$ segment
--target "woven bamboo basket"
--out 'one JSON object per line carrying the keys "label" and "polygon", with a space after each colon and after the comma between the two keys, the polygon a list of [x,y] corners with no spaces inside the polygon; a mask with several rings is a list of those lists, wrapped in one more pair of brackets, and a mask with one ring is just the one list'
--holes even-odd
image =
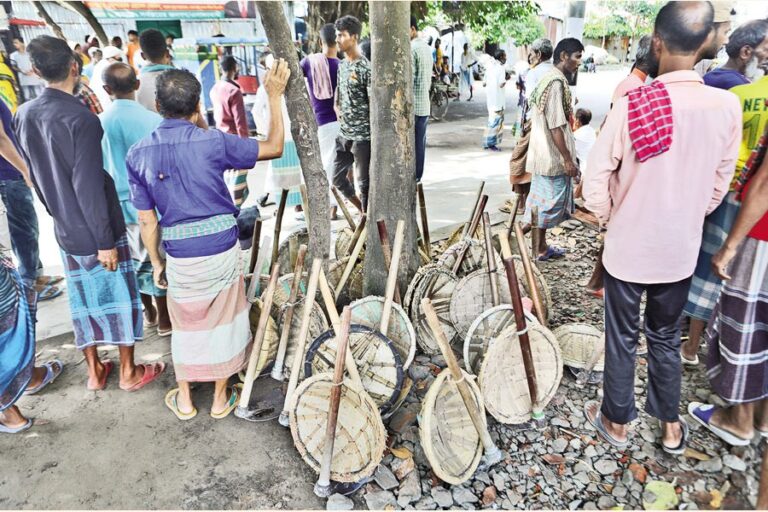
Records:
{"label": "woven bamboo basket", "polygon": [[293,271],[299,247],[303,244],[309,246],[309,236],[306,228],[302,228],[291,233],[278,247],[278,261],[280,265],[280,274],[284,275]]}
{"label": "woven bamboo basket", "polygon": [[[264,368],[275,360],[277,353],[279,342],[279,334],[276,322],[270,315],[268,319],[264,340],[262,344],[254,378],[258,377],[261,372]],[[252,333],[256,333],[263,303],[257,299],[251,306],[249,314],[250,327]],[[241,380],[244,380],[244,373],[241,371]]]}
{"label": "woven bamboo basket", "polygon": [[[304,305],[304,299],[300,299],[294,307],[294,313],[292,317],[286,350],[284,363],[286,371],[290,371],[294,362],[297,343],[300,332]],[[323,312],[318,303],[314,302],[309,324],[308,343],[313,340],[322,335],[329,327]],[[287,308],[283,307],[277,321],[278,331],[282,334],[282,329],[286,328],[285,319]],[[301,354],[300,359],[302,362],[305,354]]]}
{"label": "woven bamboo basket", "polygon": [[[544,311],[542,312],[544,317],[549,321],[552,308],[552,301],[550,289],[543,275],[535,264],[531,265],[534,277],[534,281],[538,290]],[[531,291],[524,269],[521,257],[518,255],[513,255],[516,274],[525,296],[531,297]]]}
{"label": "woven bamboo basket", "polygon": [[402,301],[402,306],[405,311],[410,317],[413,311],[412,304],[413,295],[415,290],[419,285],[425,274],[429,273],[432,269],[441,267],[434,263],[431,263],[418,268],[407,289]]}
{"label": "woven bamboo basket", "polygon": [[[331,479],[338,482],[353,483],[371,475],[383,458],[386,440],[386,432],[377,406],[366,392],[351,384],[349,380],[345,380],[341,388],[341,395],[331,468]],[[333,385],[333,375],[329,373],[321,373],[305,380],[298,386],[289,403],[289,418],[291,431],[294,443],[301,456],[315,472],[319,472],[321,459],[325,449],[325,436],[331,392]]]}
{"label": "woven bamboo basket", "polygon": [[[532,407],[516,326],[511,326],[491,341],[480,371],[479,380],[486,408],[491,415],[501,423],[510,424],[526,423],[531,417]],[[562,359],[558,343],[551,331],[538,324],[529,324],[528,333],[537,382],[537,393],[539,402],[543,408],[554,396],[562,378]]]}
{"label": "woven bamboo basket", "polygon": [[[407,370],[415,356],[416,348],[416,336],[410,320],[400,305],[393,303],[389,324],[386,336],[393,342],[398,351],[403,362],[403,369]],[[364,325],[376,331],[380,328],[382,315],[385,303],[385,298],[376,296],[370,296],[357,300],[351,304],[352,314],[351,320],[353,324]]]}
{"label": "woven bamboo basket", "polygon": [[[442,480],[453,485],[458,485],[469,479],[477,469],[483,452],[483,445],[456,385],[452,380],[449,369],[444,369],[431,385],[423,401],[419,419],[419,431],[421,444],[435,474]],[[469,375],[462,371],[462,375],[468,384],[479,410],[483,410],[481,391]]]}
{"label": "woven bamboo basket", "polygon": [[420,304],[422,298],[426,297],[430,298],[449,342],[453,342],[456,337],[456,331],[450,319],[450,302],[458,278],[449,270],[438,264],[431,264],[421,269],[422,274],[411,294],[411,319],[416,335],[417,342],[424,353],[429,355],[440,353],[439,346],[426,320]]}
{"label": "woven bamboo basket", "polygon": [[348,227],[346,227],[338,231],[336,240],[335,245],[335,256],[337,260],[346,256],[351,248],[350,244],[353,238],[354,233],[353,230]]}
{"label": "woven bamboo basket", "polygon": [[[404,375],[402,363],[398,351],[391,340],[376,330],[360,325],[351,325],[349,333],[349,349],[357,366],[363,386],[383,412],[389,410],[399,397],[402,388]],[[336,352],[336,338],[333,330],[329,330],[313,341],[306,354],[304,370],[306,376],[327,372],[333,372]]]}
{"label": "woven bamboo basket", "polygon": [[[449,306],[450,319],[461,339],[465,339],[472,323],[480,314],[494,306],[491,291],[491,277],[486,269],[480,269],[460,279],[456,285],[451,298]],[[511,304],[511,296],[507,282],[506,274],[502,266],[497,271],[495,277],[497,281],[500,299],[500,304]]]}
{"label": "woven bamboo basket", "polygon": [[[446,247],[449,247],[461,241],[462,237],[463,231],[467,223],[462,223],[454,230],[448,238],[446,242]],[[477,240],[484,240],[484,231],[482,223],[479,222],[475,238]]]}
{"label": "woven bamboo basket", "polygon": [[[337,299],[337,304],[340,306],[347,305],[353,301],[363,297],[363,260],[364,255],[362,251],[360,259],[353,269],[344,288]],[[349,257],[330,263],[328,273],[328,280],[331,287],[335,290],[338,283],[341,278],[348,261]]]}
{"label": "woven bamboo basket", "polygon": [[[485,247],[483,243],[473,239],[465,239],[465,240],[451,246],[438,258],[437,263],[442,265],[447,269],[452,270],[458,256],[465,246],[470,245],[468,249],[457,274],[460,278],[480,269],[487,269],[488,267]],[[498,253],[495,253],[497,268],[503,268],[503,263],[501,258]]]}
{"label": "woven bamboo basket", "polygon": [[[464,365],[467,371],[475,375],[479,374],[483,360],[491,340],[496,337],[509,327],[515,326],[514,310],[511,304],[502,304],[484,311],[472,323],[464,340],[463,351]],[[538,324],[536,316],[524,310],[527,324]]]}
{"label": "woven bamboo basket", "polygon": [[[559,343],[564,364],[573,368],[584,369],[596,350],[603,350],[605,345],[604,334],[598,329],[591,325],[580,323],[562,325],[553,331],[553,333]],[[604,371],[604,353],[598,360],[592,371]]]}

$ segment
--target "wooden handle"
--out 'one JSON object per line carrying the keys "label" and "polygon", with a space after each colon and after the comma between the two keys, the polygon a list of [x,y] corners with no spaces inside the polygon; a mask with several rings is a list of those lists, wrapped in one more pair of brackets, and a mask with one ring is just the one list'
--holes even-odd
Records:
{"label": "wooden handle", "polygon": [[262,307],[251,353],[248,364],[243,388],[239,404],[239,407],[245,409],[248,407],[253,386],[253,382],[256,377],[256,368],[265,336],[271,308],[279,274],[279,263],[273,265],[269,283]]}
{"label": "wooden handle", "polygon": [[[475,211],[475,215],[469,226],[467,233],[467,237],[472,237],[477,230],[483,212],[487,203],[488,197],[487,195],[483,195],[480,199],[477,210]],[[457,274],[462,265],[470,246],[467,242],[460,250],[456,260],[452,269],[453,274]]]}
{"label": "wooden handle", "polygon": [[539,253],[539,249],[541,232],[538,227],[538,216],[539,214],[537,206],[531,206],[531,253],[536,257]]}
{"label": "wooden handle", "polygon": [[302,319],[299,335],[297,340],[295,340],[296,348],[293,365],[291,369],[283,410],[283,414],[288,414],[288,404],[297,386],[300,373],[304,358],[313,308],[318,287],[318,283],[321,272],[322,259],[315,258],[312,265],[311,272],[303,304]]}
{"label": "wooden handle", "polygon": [[538,320],[543,326],[547,326],[547,321],[536,280],[533,271],[532,263],[527,248],[522,230],[522,226],[518,223],[515,227],[515,234],[523,265],[531,296]]}
{"label": "wooden handle", "polygon": [[252,272],[251,279],[247,293],[248,302],[254,303],[259,292],[260,288],[261,271],[267,254],[267,249],[271,243],[271,237],[266,234],[261,243],[261,247],[258,252],[257,260],[253,271]]}
{"label": "wooden handle", "polygon": [[462,238],[467,236],[471,236],[470,228],[471,222],[475,219],[477,212],[483,193],[485,181],[481,181],[477,194],[477,196],[470,214],[469,218],[467,222],[464,226],[462,233]]}
{"label": "wooden handle", "polygon": [[[275,362],[273,368],[272,377],[278,380],[282,380],[283,376],[283,368],[286,351],[294,313],[295,303],[297,299],[302,278],[304,263],[307,251],[307,246],[302,244],[299,249],[294,270],[293,277],[289,294],[287,309],[285,313],[282,332],[281,333]],[[307,299],[305,296],[305,301],[312,303],[315,297]]]}
{"label": "wooden handle", "polygon": [[404,238],[405,222],[400,219],[397,224],[394,243],[393,253],[389,270],[385,293],[385,301],[380,324],[380,332],[387,336],[392,307],[394,292],[397,286],[399,263]]}
{"label": "wooden handle", "polygon": [[[363,229],[366,225],[367,221],[367,217],[364,213],[361,217],[360,222],[354,232],[347,248],[348,254],[351,254],[352,249],[356,246],[362,235]],[[337,255],[337,259],[341,259],[344,255]]]}
{"label": "wooden handle", "polygon": [[427,217],[427,210],[425,202],[423,187],[422,183],[420,181],[417,185],[417,192],[421,221],[421,232],[424,250],[429,257],[431,254],[431,244],[430,235]]}
{"label": "wooden handle", "polygon": [[302,209],[305,215],[306,223],[307,221],[308,230],[309,232],[309,219],[310,221],[309,212],[309,208],[307,188],[305,183],[301,183],[299,187],[300,191]]}
{"label": "wooden handle", "polygon": [[[380,220],[376,222],[383,255],[385,266],[390,269],[392,258],[391,248],[389,241],[388,231],[384,220]],[[401,304],[400,292],[399,287],[395,286],[394,301],[399,304]]]}
{"label": "wooden handle", "polygon": [[433,335],[438,342],[441,352],[447,363],[452,379],[458,390],[474,426],[480,437],[486,452],[495,451],[496,448],[488,432],[484,421],[485,413],[482,403],[478,406],[467,383],[443,330],[430,299],[425,297],[421,302],[421,306]]}
{"label": "wooden handle", "polygon": [[262,225],[262,221],[263,220],[259,219],[255,222],[252,240],[251,253],[249,263],[249,269],[248,273],[253,274],[256,263],[258,259],[260,253],[259,248],[260,237]]}
{"label": "wooden handle", "polygon": [[490,283],[493,306],[498,306],[500,303],[500,298],[496,260],[496,253],[492,241],[490,221],[488,212],[483,212],[483,226],[485,238],[486,258],[487,256],[488,274]]}
{"label": "wooden handle", "polygon": [[339,209],[341,209],[343,215],[348,223],[350,228],[354,231],[356,230],[356,225],[353,218],[346,205],[342,196],[335,187],[331,187],[331,190],[335,198],[338,205]]}
{"label": "wooden handle", "polygon": [[281,228],[284,212],[286,207],[287,199],[289,191],[285,189],[282,189],[279,205],[278,207],[276,221],[274,229],[274,236],[272,250],[272,265],[277,262]]}
{"label": "wooden handle", "polygon": [[516,194],[510,214],[509,225],[506,231],[506,238],[509,239],[511,238],[515,223],[517,215],[517,211],[519,206],[520,196],[519,194]]}
{"label": "wooden handle", "polygon": [[357,262],[358,258],[366,239],[367,228],[363,227],[361,234],[350,255],[346,266],[335,290],[335,296],[338,297],[345,286]]}
{"label": "wooden handle", "polygon": [[321,462],[319,477],[317,483],[318,486],[329,486],[336,430],[337,424],[344,370],[344,364],[347,351],[347,346],[351,317],[351,310],[349,306],[345,306],[342,315],[341,322],[341,326],[337,336],[337,350],[334,369],[333,384],[331,390],[329,410],[325,435],[324,450]]}

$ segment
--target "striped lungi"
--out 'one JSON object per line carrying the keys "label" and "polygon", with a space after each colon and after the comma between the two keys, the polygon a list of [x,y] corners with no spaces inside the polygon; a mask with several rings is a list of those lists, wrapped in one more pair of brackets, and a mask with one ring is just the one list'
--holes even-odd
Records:
{"label": "striped lungi", "polygon": [[26,285],[8,257],[0,255],[0,411],[4,411],[16,402],[26,388],[31,379],[35,361],[35,308],[36,294],[32,288]]}
{"label": "striped lungi", "polygon": [[267,174],[267,187],[274,195],[279,202],[283,189],[289,190],[286,206],[291,207],[301,204],[300,183],[301,185],[301,168],[294,140],[285,140],[283,153],[281,157],[270,162]]}
{"label": "striped lungi", "polygon": [[713,388],[724,400],[733,404],[752,402],[768,398],[768,242],[747,238],[739,247],[729,270],[732,278],[725,282],[708,328],[709,351],[707,365],[707,373]]}
{"label": "striped lungi", "polygon": [[247,198],[249,194],[247,183],[248,169],[244,169],[242,170],[228,170],[224,172],[224,180],[233,202],[236,207],[240,208]]}
{"label": "striped lungi", "polygon": [[136,276],[127,237],[124,233],[117,242],[118,266],[116,271],[109,271],[103,268],[96,255],[78,256],[61,251],[67,285],[76,345],[79,350],[97,344],[109,344],[130,346],[143,337],[143,322],[142,309]]}
{"label": "striped lungi", "polygon": [[[159,288],[155,285],[153,268],[148,251],[144,245],[141,236],[139,225],[126,223],[126,234],[137,278],[139,290],[141,294],[149,295],[155,297],[162,297],[166,296],[166,290]],[[165,258],[165,253],[161,244],[159,250],[161,257]]]}
{"label": "striped lungi", "polygon": [[704,221],[702,242],[687,301],[684,312],[687,316],[704,321],[709,321],[720,294],[722,282],[711,270],[711,262],[714,255],[723,245],[739,211],[740,204],[736,199],[736,192],[729,192],[723,201]]}
{"label": "striped lungi", "polygon": [[246,299],[240,249],[237,244],[228,250],[211,256],[184,258],[167,257],[166,272],[168,283],[168,308],[173,328],[171,343],[172,355],[177,381],[202,381],[206,382],[225,379],[243,369],[247,364],[251,343],[248,303]]}
{"label": "striped lungi", "polygon": [[500,110],[493,113],[489,113],[488,124],[484,134],[483,147],[487,148],[496,146],[501,143],[503,138],[504,118],[504,110]]}
{"label": "striped lungi", "polygon": [[535,227],[543,229],[554,228],[564,221],[570,218],[575,209],[572,182],[572,178],[566,175],[552,176],[545,176],[534,174],[532,178],[530,191],[527,197],[524,216],[524,222],[531,223],[531,207],[538,207],[538,223]]}

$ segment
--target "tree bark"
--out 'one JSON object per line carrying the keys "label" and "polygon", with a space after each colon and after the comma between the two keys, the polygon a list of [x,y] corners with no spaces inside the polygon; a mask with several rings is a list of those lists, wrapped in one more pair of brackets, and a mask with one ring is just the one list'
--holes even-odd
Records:
{"label": "tree bark", "polygon": [[341,1],[337,0],[335,1],[309,1],[307,13],[307,28],[308,32],[311,36],[309,40],[309,48],[310,52],[319,52],[321,48],[319,37],[320,30],[324,24],[336,22],[335,20],[345,15],[351,15],[363,21],[367,18],[366,8],[368,2],[357,0],[349,0]]}
{"label": "tree bark", "polygon": [[[396,222],[401,219],[407,224],[399,268],[398,285],[402,292],[420,264],[417,244],[415,163],[415,146],[412,66],[409,34],[410,2],[389,2],[371,1],[369,5],[372,49],[372,82],[370,103],[371,123],[371,172],[368,218],[372,225],[380,219],[385,219],[390,235],[394,234]],[[377,231],[371,228],[368,232],[364,269],[364,294],[369,295],[383,295],[386,284],[387,272]]]}
{"label": "tree bark", "polygon": [[315,258],[328,259],[330,248],[330,217],[329,184],[322,164],[315,117],[311,106],[303,73],[300,67],[297,53],[291,37],[291,32],[281,2],[258,1],[257,6],[270,46],[276,57],[285,59],[291,71],[291,75],[285,92],[287,108],[291,123],[291,131],[297,150],[308,195],[306,216],[309,234],[309,251],[308,260]]}
{"label": "tree bark", "polygon": [[90,26],[94,32],[95,35],[104,47],[110,44],[110,40],[107,35],[102,25],[89,8],[81,1],[58,1],[56,2],[68,8],[73,10],[82,16]]}
{"label": "tree bark", "polygon": [[36,9],[37,13],[53,31],[56,37],[62,39],[67,40],[61,28],[52,18],[47,11],[43,5],[41,1],[33,1],[32,3]]}

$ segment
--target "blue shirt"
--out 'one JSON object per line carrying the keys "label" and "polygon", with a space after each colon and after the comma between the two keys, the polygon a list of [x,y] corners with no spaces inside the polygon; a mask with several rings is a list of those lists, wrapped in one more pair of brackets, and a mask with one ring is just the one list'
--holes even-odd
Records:
{"label": "blue shirt", "polygon": [[717,68],[704,75],[703,80],[706,85],[724,90],[728,90],[739,85],[749,84],[750,82],[744,75],[735,70]]}
{"label": "blue shirt", "polygon": [[[13,128],[13,116],[9,108],[4,101],[0,101],[0,119],[2,122],[2,128],[19,151],[19,147]],[[0,181],[7,180],[19,180],[23,179],[22,175],[15,167],[2,157],[0,157]]]}
{"label": "blue shirt", "polygon": [[129,149],[137,142],[151,134],[154,129],[161,123],[162,117],[156,113],[148,110],[135,101],[123,99],[115,99],[99,117],[104,133],[101,142],[105,169],[113,178],[125,221],[129,224],[138,224],[137,212],[130,201],[130,190],[125,162]]}
{"label": "blue shirt", "polygon": [[[202,220],[218,215],[227,214],[237,216],[238,210],[233,203],[223,177],[224,170],[233,169],[251,169],[257,161],[259,149],[257,141],[213,130],[202,129],[185,120],[177,119],[164,119],[156,130],[129,149],[126,163],[132,203],[137,210],[151,210],[156,208],[161,217],[160,226],[167,227]],[[228,250],[237,242],[237,226],[227,231],[211,235],[182,240],[164,241],[163,246],[170,256],[182,258],[208,256]]]}

